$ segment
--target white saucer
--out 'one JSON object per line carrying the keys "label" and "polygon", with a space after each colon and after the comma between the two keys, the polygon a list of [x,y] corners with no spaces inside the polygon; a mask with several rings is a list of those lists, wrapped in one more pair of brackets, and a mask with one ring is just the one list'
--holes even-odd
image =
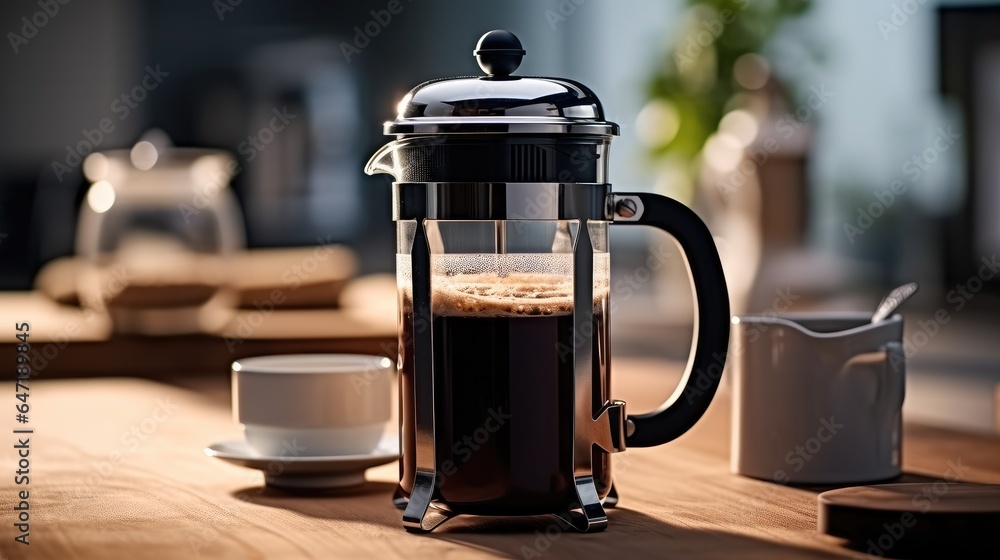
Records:
{"label": "white saucer", "polygon": [[297,456],[290,452],[287,456],[264,456],[253,450],[245,440],[233,440],[211,445],[204,450],[207,455],[234,464],[264,471],[266,485],[282,489],[329,489],[344,488],[364,484],[364,470],[397,460],[399,456],[398,436],[392,435],[383,438],[372,452],[367,454],[335,456]]}

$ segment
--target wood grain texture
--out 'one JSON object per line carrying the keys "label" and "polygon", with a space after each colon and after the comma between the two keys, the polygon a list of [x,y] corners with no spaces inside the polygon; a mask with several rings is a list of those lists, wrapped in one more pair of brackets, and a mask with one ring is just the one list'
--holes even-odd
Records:
{"label": "wood grain texture", "polygon": [[[700,424],[676,441],[658,448],[630,450],[615,457],[615,477],[621,496],[621,506],[610,512],[610,528],[599,534],[564,533],[547,517],[505,519],[458,517],[426,537],[406,534],[389,499],[397,474],[395,463],[370,470],[366,486],[341,494],[318,497],[291,496],[262,488],[262,474],[205,457],[203,446],[240,435],[226,404],[228,378],[220,373],[207,378],[185,378],[182,387],[133,379],[40,380],[32,384],[31,546],[16,545],[10,516],[16,489],[11,475],[0,476],[0,507],[5,512],[0,527],[0,552],[6,558],[150,558],[380,558],[675,558],[851,558],[860,553],[843,548],[839,540],[816,533],[818,489],[783,486],[733,475],[729,471],[729,399],[725,388]],[[1000,439],[918,426],[906,426],[904,444],[905,480],[935,480],[954,464],[961,464],[964,482],[1000,483]],[[629,402],[630,412],[649,410],[667,395],[678,377],[678,363],[619,359],[615,363],[615,396]],[[10,444],[3,444],[0,468],[12,471],[16,459]]]}

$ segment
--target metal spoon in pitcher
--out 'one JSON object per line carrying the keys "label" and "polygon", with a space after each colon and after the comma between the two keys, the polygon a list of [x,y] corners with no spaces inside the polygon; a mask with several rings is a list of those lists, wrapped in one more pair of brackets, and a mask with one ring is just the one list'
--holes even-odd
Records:
{"label": "metal spoon in pitcher", "polygon": [[883,299],[872,316],[871,323],[877,323],[892,315],[899,306],[919,290],[919,285],[915,282],[911,282],[900,286],[894,289],[888,294]]}

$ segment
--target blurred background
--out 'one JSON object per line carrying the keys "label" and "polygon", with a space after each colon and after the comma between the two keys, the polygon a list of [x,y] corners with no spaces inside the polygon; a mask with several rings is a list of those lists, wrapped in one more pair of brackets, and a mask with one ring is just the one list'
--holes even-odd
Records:
{"label": "blurred background", "polygon": [[[623,134],[613,141],[611,175],[616,191],[653,190],[691,204],[709,224],[724,257],[734,314],[873,309],[886,291],[902,282],[919,281],[922,290],[906,308],[909,367],[907,414],[931,421],[988,431],[1000,428],[999,273],[1000,234],[1000,4],[993,2],[819,0],[521,0],[486,2],[383,0],[331,3],[301,0],[113,1],[13,0],[0,5],[0,20],[9,44],[2,51],[0,175],[0,313],[35,320],[50,346],[39,346],[35,369],[54,375],[94,375],[129,371],[214,370],[235,356],[272,351],[358,350],[394,353],[394,238],[388,176],[364,176],[366,158],[387,141],[380,129],[408,89],[430,78],[480,74],[471,52],[479,35],[497,27],[517,33],[528,53],[518,73],[572,78],[592,87]],[[690,342],[692,307],[683,261],[666,235],[631,230],[613,233],[613,282],[626,281],[614,321],[616,353],[683,358]],[[156,168],[158,180],[138,172]]]}

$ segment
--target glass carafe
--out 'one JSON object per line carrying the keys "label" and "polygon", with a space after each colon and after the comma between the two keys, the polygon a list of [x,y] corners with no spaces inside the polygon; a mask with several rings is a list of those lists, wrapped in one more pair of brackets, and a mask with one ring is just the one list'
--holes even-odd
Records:
{"label": "glass carafe", "polygon": [[[573,249],[581,234],[579,220],[487,220],[481,221],[429,220],[424,223],[430,254],[431,307],[436,394],[452,396],[436,399],[434,410],[437,426],[435,450],[440,472],[438,492],[451,507],[467,513],[550,512],[553,504],[568,503],[572,498],[573,448],[562,443],[574,428],[574,346],[580,342],[574,327]],[[607,401],[609,260],[606,222],[591,222],[587,232],[593,252],[592,334],[593,380],[598,384],[595,399]],[[409,249],[416,224],[402,225],[397,256],[402,331],[400,363],[403,416],[413,416],[413,324]],[[416,471],[414,427],[406,423],[400,485],[411,488]],[[594,450],[594,476],[598,491],[607,495],[611,482],[607,452]]]}

